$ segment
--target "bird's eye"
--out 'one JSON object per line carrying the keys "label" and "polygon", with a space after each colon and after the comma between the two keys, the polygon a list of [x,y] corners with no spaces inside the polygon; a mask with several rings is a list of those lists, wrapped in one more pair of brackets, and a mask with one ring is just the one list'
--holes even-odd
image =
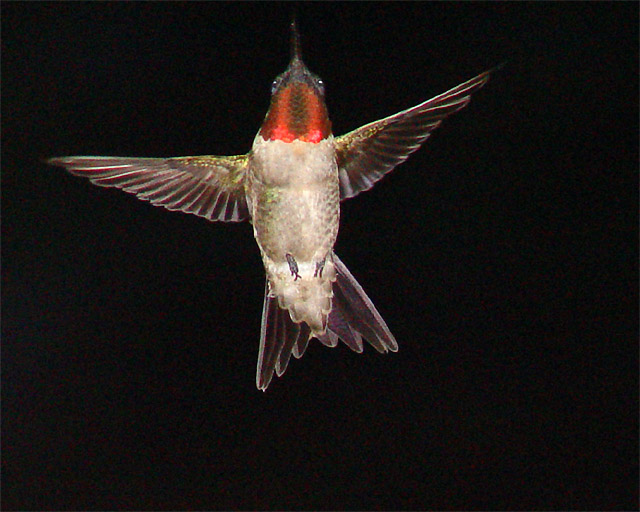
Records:
{"label": "bird's eye", "polygon": [[318,79],[316,83],[316,84],[322,95],[326,94],[325,93],[325,88],[324,83],[322,79]]}
{"label": "bird's eye", "polygon": [[271,89],[271,94],[275,93],[276,90],[279,84],[280,80],[281,79],[277,78],[272,82]]}

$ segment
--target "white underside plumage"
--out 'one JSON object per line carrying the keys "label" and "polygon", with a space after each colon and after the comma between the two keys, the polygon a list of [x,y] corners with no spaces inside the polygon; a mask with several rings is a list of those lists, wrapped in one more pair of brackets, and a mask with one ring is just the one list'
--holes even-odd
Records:
{"label": "white underside plumage", "polygon": [[277,140],[266,141],[258,134],[253,145],[251,173],[247,180],[247,195],[250,199],[255,237],[261,251],[269,285],[268,293],[277,299],[280,307],[289,311],[293,322],[308,324],[314,334],[325,333],[328,316],[331,310],[332,284],[335,280],[335,269],[330,257],[337,235],[339,216],[339,184],[332,136],[318,143],[303,142],[298,140],[289,143]]}
{"label": "white underside plumage", "polygon": [[313,335],[320,335],[326,332],[327,319],[332,307],[332,299],[333,295],[332,286],[336,279],[335,267],[332,260],[328,257],[322,272],[322,277],[318,277],[315,263],[298,263],[298,277],[292,275],[288,265],[278,265],[275,272],[269,270],[269,293],[278,298],[278,303],[280,307],[289,311],[292,321],[298,323],[305,321],[312,330]]}

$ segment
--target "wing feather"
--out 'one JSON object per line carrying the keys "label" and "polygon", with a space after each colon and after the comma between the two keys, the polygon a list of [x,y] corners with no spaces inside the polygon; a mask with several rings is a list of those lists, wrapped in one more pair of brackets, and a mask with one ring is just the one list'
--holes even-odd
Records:
{"label": "wing feather", "polygon": [[66,168],[72,174],[88,178],[91,182],[99,186],[119,188],[155,205],[200,216],[212,221],[240,221],[249,217],[244,188],[244,181],[248,159],[246,154],[237,156],[204,156],[169,158],[136,158],[83,156],[52,158],[48,163]]}
{"label": "wing feather", "polygon": [[409,109],[383,119],[365,125],[336,139],[337,158],[339,170],[340,188],[342,200],[352,197],[370,188],[385,175],[407,159],[409,155],[419,148],[446,117],[462,109],[469,103],[471,95],[487,83],[493,70],[481,74],[446,92]]}

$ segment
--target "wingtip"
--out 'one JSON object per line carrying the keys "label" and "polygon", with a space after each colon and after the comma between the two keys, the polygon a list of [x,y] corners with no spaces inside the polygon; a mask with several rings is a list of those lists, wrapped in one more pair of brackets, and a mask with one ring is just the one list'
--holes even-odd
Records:
{"label": "wingtip", "polygon": [[41,159],[43,163],[44,163],[48,165],[58,166],[62,166],[63,165],[63,161],[65,157],[47,157]]}
{"label": "wingtip", "polygon": [[81,156],[83,157],[73,156],[64,156],[60,157],[54,157],[48,158],[44,161],[49,165],[59,166],[63,168],[81,161],[90,159],[97,160],[105,157],[89,157]]}
{"label": "wingtip", "polygon": [[504,67],[509,63],[509,59],[505,59],[494,68],[495,71],[501,70]]}
{"label": "wingtip", "polygon": [[489,75],[493,75],[498,72],[502,70],[509,62],[509,61],[510,60],[506,59],[501,62],[486,72],[488,76]]}

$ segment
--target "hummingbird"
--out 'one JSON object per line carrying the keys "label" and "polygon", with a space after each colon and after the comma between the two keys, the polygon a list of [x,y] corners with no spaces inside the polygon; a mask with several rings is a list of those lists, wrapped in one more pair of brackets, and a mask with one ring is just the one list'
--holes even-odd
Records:
{"label": "hummingbird", "polygon": [[493,70],[489,70],[427,101],[339,136],[334,136],[325,101],[324,82],[309,70],[302,60],[299,35],[295,21],[291,25],[291,56],[288,68],[272,82],[270,107],[248,153],[234,156],[193,156],[162,158],[95,156],[52,157],[47,163],[66,168],[71,174],[88,178],[95,185],[119,188],[155,205],[199,216],[211,221],[237,222],[249,219],[263,262],[266,276],[256,380],[257,388],[266,392],[275,371],[279,378],[285,372],[291,357],[301,358],[313,337],[328,347],[336,347],[340,340],[355,352],[362,353],[364,340],[380,353],[398,351],[396,339],[366,293],[334,251],[339,226],[340,202],[367,190],[419,148],[446,117],[465,107],[473,94],[486,84]]}

